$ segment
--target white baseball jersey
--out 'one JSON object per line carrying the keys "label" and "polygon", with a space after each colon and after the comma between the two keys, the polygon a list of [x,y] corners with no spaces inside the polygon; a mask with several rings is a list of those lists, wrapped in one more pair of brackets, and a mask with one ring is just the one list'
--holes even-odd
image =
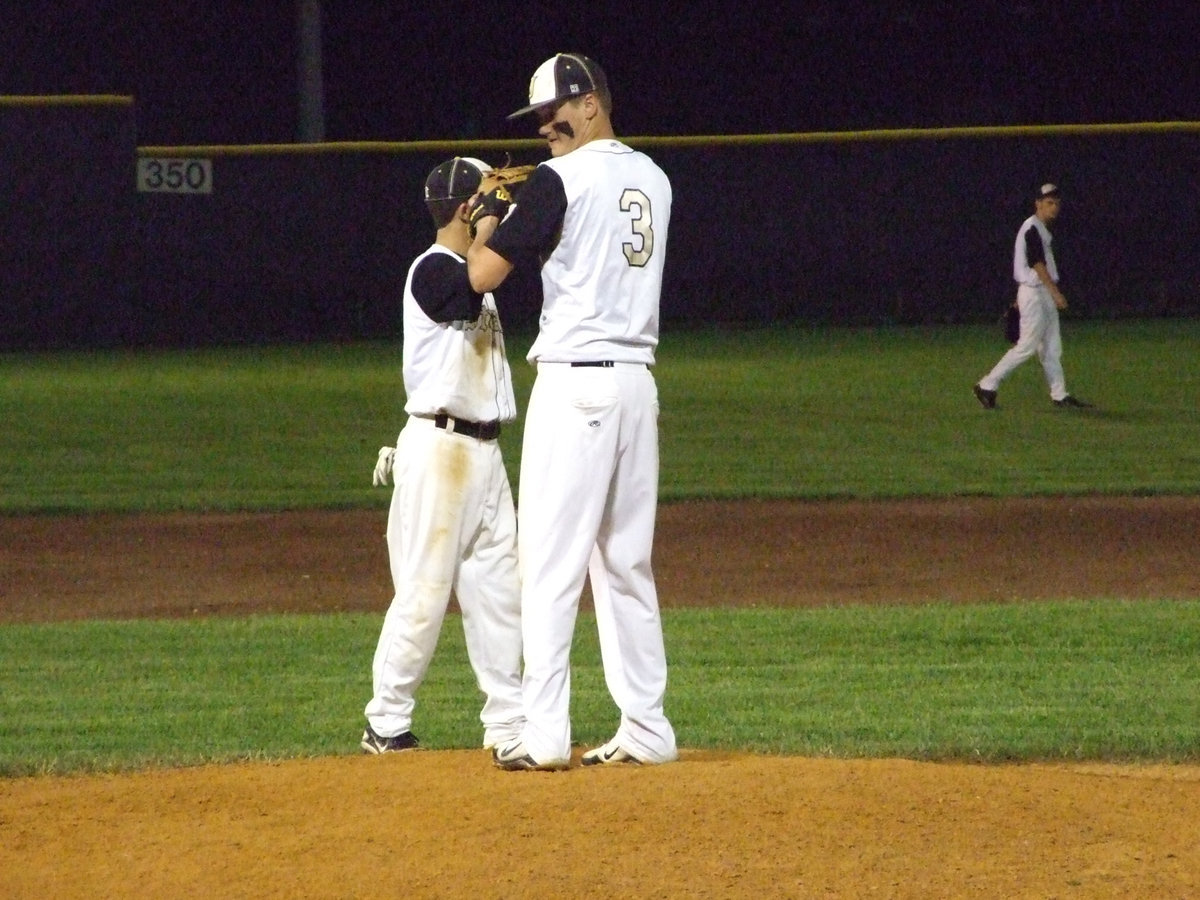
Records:
{"label": "white baseball jersey", "polygon": [[590,142],[564,156],[542,162],[522,190],[517,206],[489,240],[489,247],[513,263],[536,254],[549,254],[541,257],[543,300],[538,337],[527,354],[530,361],[558,362],[604,360],[653,364],[658,338],[660,293],[673,194],[667,176],[649,157],[614,139]]}
{"label": "white baseball jersey", "polygon": [[541,263],[543,302],[539,333],[527,356],[539,369],[527,407],[521,459],[518,552],[522,579],[523,697],[526,722],[521,738],[527,754],[540,764],[565,764],[570,757],[570,648],[584,579],[590,577],[606,684],[622,716],[614,741],[639,762],[658,763],[678,758],[675,733],[664,711],[667,665],[651,559],[658,489],[658,394],[652,370],[658,338],[660,295],[672,196],[668,177],[646,156],[613,139],[601,139],[540,164],[522,189],[517,202],[489,239],[488,247],[515,264],[523,261]]}
{"label": "white baseball jersey", "polygon": [[510,422],[515,418],[516,405],[499,317],[492,294],[477,295],[470,290],[463,258],[442,245],[433,244],[410,265],[403,296],[403,378],[407,399],[404,409],[409,415],[430,417],[440,413],[477,422],[497,421]]}
{"label": "white baseball jersey", "polygon": [[500,323],[492,296],[471,291],[464,258],[437,243],[418,256],[408,271],[403,298],[403,374],[409,417],[396,442],[393,472],[394,486],[386,534],[394,592],[373,658],[373,697],[364,710],[371,728],[384,738],[411,730],[416,694],[431,661],[452,592],[459,602],[468,656],[486,700],[480,715],[487,747],[519,735],[522,726],[520,588],[516,548],[516,512],[498,441],[440,427],[438,413],[475,422],[511,421],[515,416],[515,403]]}
{"label": "white baseball jersey", "polygon": [[1032,287],[1042,286],[1042,282],[1033,266],[1040,262],[1045,263],[1049,275],[1056,284],[1059,280],[1057,267],[1051,244],[1052,238],[1048,227],[1034,214],[1024,222],[1018,232],[1015,243],[1013,269],[1014,280],[1019,284]]}

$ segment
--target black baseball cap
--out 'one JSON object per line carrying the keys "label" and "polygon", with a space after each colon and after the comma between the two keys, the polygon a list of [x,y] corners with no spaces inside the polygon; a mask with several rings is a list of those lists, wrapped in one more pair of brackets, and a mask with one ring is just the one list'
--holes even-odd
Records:
{"label": "black baseball cap", "polygon": [[507,118],[512,119],[525,115],[540,107],[596,91],[607,91],[607,78],[600,66],[585,55],[571,53],[559,53],[539,66],[530,80],[528,105],[510,114]]}
{"label": "black baseball cap", "polygon": [[1039,200],[1049,198],[1060,198],[1061,194],[1058,186],[1052,183],[1044,183],[1039,187],[1035,193],[1035,200]]}
{"label": "black baseball cap", "polygon": [[478,191],[485,172],[491,169],[489,165],[478,159],[466,157],[456,157],[440,164],[429,173],[425,182],[424,195],[425,202],[432,202],[451,199],[465,199],[472,196]]}

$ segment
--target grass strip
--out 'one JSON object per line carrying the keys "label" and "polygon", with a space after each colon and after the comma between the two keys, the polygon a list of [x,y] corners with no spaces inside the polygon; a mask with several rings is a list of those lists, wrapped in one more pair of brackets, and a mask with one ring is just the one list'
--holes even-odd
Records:
{"label": "grass strip", "polygon": [[[826,756],[1001,761],[1057,760],[1194,761],[1200,758],[1200,602],[1071,601],[1041,604],[666,611],[664,621],[671,667],[667,706],[683,747]],[[112,771],[240,760],[354,754],[370,689],[370,660],[381,619],[374,615],[342,614],[231,619],[109,621],[1,627],[0,636],[0,775]],[[449,618],[426,682],[420,691],[414,728],[429,748],[478,747],[480,695],[469,670],[458,619]],[[573,653],[574,740],[591,745],[608,739],[618,718],[605,689],[592,616],[582,614]]]}
{"label": "grass strip", "polygon": [[[981,411],[969,388],[1005,350],[998,327],[828,328],[788,326],[667,333],[658,353],[663,501],[757,496],[807,498],[1062,494],[1190,494],[1200,492],[1199,370],[1194,364],[1200,320],[1066,322],[1066,365],[1071,389],[1099,405],[1095,410],[1060,410],[1050,403],[1038,363],[1023,365],[1002,387],[999,410]],[[369,484],[377,449],[393,442],[404,420],[399,344],[379,343],[225,348],[201,350],[0,355],[0,461],[0,513],[369,507],[385,501]],[[513,335],[509,345],[519,406],[524,409],[534,374],[523,358],[529,335]],[[517,494],[523,418],[500,436],[509,473]]]}

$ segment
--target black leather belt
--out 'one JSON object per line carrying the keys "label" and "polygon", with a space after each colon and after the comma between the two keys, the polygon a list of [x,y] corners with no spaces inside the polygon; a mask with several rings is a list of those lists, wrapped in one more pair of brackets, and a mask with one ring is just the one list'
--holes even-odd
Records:
{"label": "black leather belt", "polygon": [[462,419],[457,419],[444,414],[437,414],[434,418],[435,426],[453,433],[465,435],[479,440],[488,441],[495,440],[500,436],[501,427],[499,421],[478,422]]}
{"label": "black leather belt", "polygon": [[608,360],[600,360],[598,361],[574,361],[570,363],[570,367],[597,367],[610,368],[614,367],[614,361]]}

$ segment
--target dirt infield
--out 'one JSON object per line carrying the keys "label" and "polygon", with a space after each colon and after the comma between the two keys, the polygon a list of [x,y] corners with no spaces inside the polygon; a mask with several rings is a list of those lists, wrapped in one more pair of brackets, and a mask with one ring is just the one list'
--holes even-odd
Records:
{"label": "dirt infield", "polygon": [[[384,758],[351,757],[157,771],[124,776],[25,778],[0,782],[0,897],[364,897],[498,897],[516,894],[547,897],[1184,897],[1200,895],[1200,767],[1076,765],[992,766],[780,758],[684,750],[682,762],[667,767],[552,773],[498,773],[482,751],[421,752]],[[664,606],[970,602],[1100,597],[1200,598],[1200,567],[1195,566],[1200,498],[1050,498],[859,503],[691,503],[661,509],[655,567]],[[389,593],[381,511],[318,513],[0,518],[0,622],[347,610],[384,611]]]}

